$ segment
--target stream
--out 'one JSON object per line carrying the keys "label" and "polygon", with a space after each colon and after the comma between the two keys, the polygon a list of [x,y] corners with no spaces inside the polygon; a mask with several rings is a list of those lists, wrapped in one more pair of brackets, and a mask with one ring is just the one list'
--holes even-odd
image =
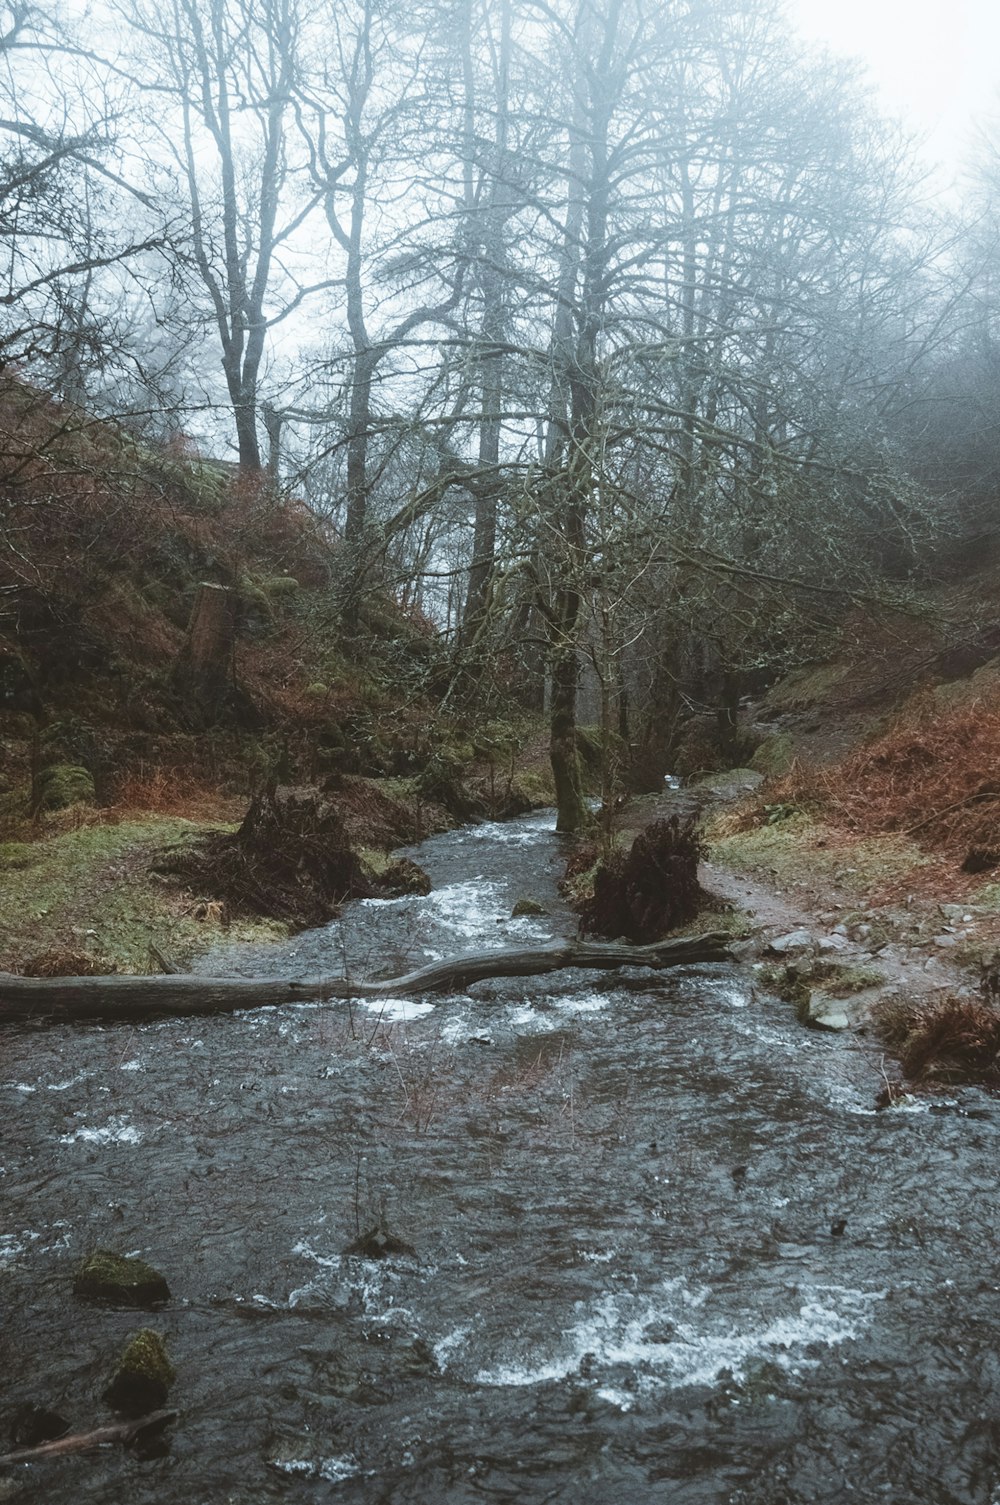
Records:
{"label": "stream", "polygon": [[[79,1432],[113,1420],[101,1396],[125,1339],[141,1325],[163,1332],[175,1367],[177,1420],[152,1454],[117,1447],[2,1470],[0,1500],[165,1505],[499,1501],[695,1505],[836,1505],[842,1501],[979,1505],[1000,1503],[1000,1273],[996,1232],[1000,1103],[977,1090],[876,1114],[879,1052],[869,1041],[803,1030],[786,1004],[755,994],[746,971],[722,965],[665,972],[581,973],[477,984],[468,994],[303,1006],[142,1026],[8,1027],[0,1063],[0,1377],[0,1430],[25,1402],[56,1410]],[[534,942],[576,929],[555,891],[565,856],[550,813],[438,835],[410,851],[435,882],[429,897],[351,904],[338,922],[275,947],[216,951],[199,970],[285,975],[351,970],[394,972],[459,951]],[[152,1315],[85,1305],[71,1294],[75,1265],[95,1246],[142,1255],[167,1277],[173,1299]],[[413,1248],[376,1263],[343,1250],[377,1224]],[[551,913],[512,921],[511,906],[526,894]]]}

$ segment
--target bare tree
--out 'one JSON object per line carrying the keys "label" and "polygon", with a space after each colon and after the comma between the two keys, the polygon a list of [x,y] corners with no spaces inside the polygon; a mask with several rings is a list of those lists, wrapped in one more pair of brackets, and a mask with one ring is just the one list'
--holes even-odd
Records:
{"label": "bare tree", "polygon": [[163,125],[160,135],[174,161],[189,213],[186,234],[175,241],[176,255],[191,268],[208,297],[221,348],[223,373],[235,424],[240,471],[255,476],[264,469],[258,431],[262,368],[269,332],[291,316],[310,294],[329,284],[325,277],[307,283],[292,266],[296,240],[319,197],[302,189],[290,151],[288,129],[295,72],[298,17],[293,0],[174,0],[162,9],[131,0],[122,9],[137,41],[135,65]]}

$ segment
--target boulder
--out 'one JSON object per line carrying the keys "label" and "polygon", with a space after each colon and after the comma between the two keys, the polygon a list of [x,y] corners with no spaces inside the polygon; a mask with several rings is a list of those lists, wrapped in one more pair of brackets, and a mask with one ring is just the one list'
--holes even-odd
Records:
{"label": "boulder", "polygon": [[512,909],[512,918],[543,916],[547,913],[544,906],[537,901],[529,897],[522,897],[517,900]]}
{"label": "boulder", "polygon": [[820,992],[812,994],[808,1007],[800,1016],[810,1027],[836,1032],[851,1029],[851,1021],[840,1002]]}
{"label": "boulder", "polygon": [[430,877],[418,864],[407,858],[402,857],[393,860],[378,874],[375,880],[379,893],[385,897],[405,897],[413,895],[423,896],[431,893],[432,885]]}
{"label": "boulder", "polygon": [[803,928],[799,928],[773,939],[769,943],[769,950],[779,955],[789,955],[803,952],[811,949],[815,943],[813,935]]}
{"label": "boulder", "polygon": [[139,1416],[162,1406],[175,1379],[175,1373],[168,1357],[165,1342],[161,1335],[151,1329],[141,1329],[132,1335],[123,1351],[112,1379],[103,1396],[113,1408],[128,1415]]}
{"label": "boulder", "polygon": [[83,1299],[102,1303],[140,1308],[151,1308],[170,1299],[170,1293],[164,1276],[140,1258],[122,1256],[108,1250],[96,1250],[88,1256],[79,1267],[74,1278],[74,1292]]}

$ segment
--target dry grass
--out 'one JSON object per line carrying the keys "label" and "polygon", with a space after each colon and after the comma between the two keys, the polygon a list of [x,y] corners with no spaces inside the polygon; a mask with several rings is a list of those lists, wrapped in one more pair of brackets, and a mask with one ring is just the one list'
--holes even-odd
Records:
{"label": "dry grass", "polygon": [[140,763],[134,769],[125,773],[117,783],[113,807],[99,813],[107,820],[134,819],[146,813],[177,816],[194,821],[239,820],[245,807],[245,801],[226,798],[203,780],[192,774],[174,768]]}
{"label": "dry grass", "polygon": [[797,768],[771,788],[771,800],[810,804],[851,832],[895,831],[961,864],[972,850],[987,854],[979,870],[989,870],[988,853],[996,853],[996,865],[1000,865],[1000,698],[987,698],[943,712],[926,695],[914,701],[891,731],[829,768]]}
{"label": "dry grass", "polygon": [[933,1001],[898,1000],[881,1011],[878,1020],[879,1033],[889,1047],[898,1054],[905,1077],[915,1084],[977,1084],[995,1087],[1000,1086],[1000,1011],[980,998],[947,996]]}

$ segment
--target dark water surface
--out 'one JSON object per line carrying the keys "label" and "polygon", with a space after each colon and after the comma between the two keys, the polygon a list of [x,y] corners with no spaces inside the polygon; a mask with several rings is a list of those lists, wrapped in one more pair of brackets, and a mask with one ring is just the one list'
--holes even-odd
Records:
{"label": "dark water surface", "polygon": [[[950,1104],[874,1113],[878,1058],[860,1042],[803,1031],[784,1004],[754,998],[737,968],[707,967],[658,976],[578,974],[478,985],[471,996],[314,1006],[148,1026],[7,1031],[0,1066],[0,1297],[3,1307],[1,1428],[23,1401],[50,1406],[81,1431],[112,1419],[100,1397],[118,1349],[138,1325],[164,1333],[179,1376],[172,1399],[180,1413],[163,1457],[142,1458],[121,1448],[3,1471],[0,1499],[193,1505],[203,1502],[645,1502],[797,1505],[801,1502],[1000,1502],[1000,1275],[997,1101],[971,1091]],[[209,957],[204,968],[280,973],[401,966],[458,950],[542,939],[554,922],[506,919],[519,894],[553,900],[560,850],[547,817],[435,837],[416,852],[438,885],[430,898],[354,905],[341,923],[278,948]],[[142,1254],[167,1275],[174,1299],[152,1316],[86,1307],[71,1295],[74,1264],[95,1245]],[[380,1219],[417,1251],[380,1264],[344,1255],[345,1245]]]}

